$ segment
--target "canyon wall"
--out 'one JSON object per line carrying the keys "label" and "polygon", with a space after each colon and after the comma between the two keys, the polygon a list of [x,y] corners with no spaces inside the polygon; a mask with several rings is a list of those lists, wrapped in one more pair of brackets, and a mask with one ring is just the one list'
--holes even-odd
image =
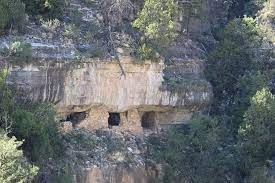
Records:
{"label": "canyon wall", "polygon": [[[10,73],[8,79],[9,84],[16,87],[18,92],[22,95],[34,101],[38,101],[49,102],[55,104],[59,117],[64,120],[73,114],[85,113],[85,119],[76,126],[92,129],[108,128],[108,120],[110,113],[117,113],[120,115],[121,127],[129,129],[141,129],[141,124],[143,115],[148,112],[153,112],[150,117],[154,124],[167,124],[185,122],[190,118],[192,113],[202,109],[209,104],[212,95],[209,83],[201,77],[203,69],[203,60],[184,60],[175,66],[169,66],[171,71],[184,73],[189,76],[190,83],[187,83],[185,88],[179,92],[168,91],[163,85],[163,72],[165,68],[168,68],[163,61],[155,62],[147,61],[141,64],[137,64],[129,57],[123,57],[121,60],[121,65],[126,74],[122,76],[122,71],[117,61],[109,59],[103,60],[98,60],[86,59],[79,61],[36,61],[31,63],[19,64],[12,64],[10,68]],[[199,81],[198,84],[194,85],[191,81]]]}
{"label": "canyon wall", "polygon": [[94,167],[79,171],[79,173],[75,175],[76,181],[76,182],[87,183],[147,183],[156,181],[160,176],[158,170],[156,170],[151,167],[127,167],[123,166],[119,165],[121,166],[106,167],[104,168]]}

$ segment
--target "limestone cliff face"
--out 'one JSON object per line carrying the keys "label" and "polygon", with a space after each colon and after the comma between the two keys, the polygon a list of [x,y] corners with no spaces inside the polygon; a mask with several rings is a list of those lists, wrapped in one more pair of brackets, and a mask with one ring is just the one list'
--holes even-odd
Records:
{"label": "limestone cliff face", "polygon": [[158,171],[151,168],[145,167],[128,167],[118,166],[115,166],[111,167],[101,168],[95,167],[82,170],[76,176],[76,182],[87,183],[147,183],[156,181],[160,176]]}
{"label": "limestone cliff face", "polygon": [[[203,79],[199,79],[203,84],[192,88],[192,84],[186,85],[186,89],[179,92],[171,92],[162,87],[163,79],[163,72],[166,67],[162,61],[158,62],[153,62],[147,61],[142,64],[135,64],[128,56],[121,59],[123,68],[125,72],[125,76],[121,75],[121,69],[116,60],[91,60],[87,59],[82,61],[44,61],[27,64],[23,66],[19,66],[15,64],[11,66],[8,80],[9,84],[13,85],[27,97],[35,101],[39,101],[50,102],[55,104],[59,115],[65,119],[69,114],[83,112],[87,113],[88,117],[80,126],[91,128],[100,128],[108,127],[108,122],[109,113],[120,113],[121,122],[126,126],[132,126],[128,124],[135,124],[139,126],[143,113],[153,111],[155,120],[160,124],[165,124],[175,122],[182,122],[189,118],[192,112],[196,111],[201,109],[209,103],[211,99],[211,86]],[[199,60],[194,60],[190,61],[184,61],[175,68],[184,73],[193,75],[194,79],[198,77],[202,72],[203,66],[203,61]],[[189,77],[191,82],[193,77]]]}
{"label": "limestone cliff face", "polygon": [[[93,7],[88,6],[80,0],[71,1],[66,13],[69,17],[72,9],[82,13],[81,22],[76,36],[69,37],[62,33],[66,30],[66,22],[61,23],[54,31],[50,31],[33,22],[28,23],[27,34],[22,36],[20,40],[31,45],[32,51],[32,59],[37,60],[24,63],[11,64],[8,80],[9,84],[16,87],[22,95],[35,101],[51,102],[55,105],[59,116],[64,121],[72,121],[75,127],[82,127],[90,129],[107,128],[110,122],[115,121],[123,129],[135,130],[144,127],[156,128],[160,125],[187,122],[194,112],[204,109],[211,101],[212,92],[210,84],[206,81],[203,75],[204,61],[199,59],[207,50],[212,45],[212,41],[208,44],[203,45],[195,40],[191,40],[189,36],[185,36],[184,12],[180,12],[179,23],[179,37],[167,48],[166,61],[154,62],[147,61],[140,64],[135,64],[131,56],[135,55],[136,46],[138,42],[136,31],[125,33],[123,28],[135,19],[137,14],[142,7],[143,0],[131,1],[133,5],[129,10],[126,6],[114,6],[125,8],[121,10],[112,7],[114,0],[98,1],[93,1]],[[189,29],[192,38],[202,34],[209,35],[214,25],[219,20],[227,15],[222,1],[213,2],[208,0],[202,3],[200,15],[207,18],[203,21],[194,17],[190,19]],[[17,41],[17,36],[0,37],[0,50],[9,50],[11,44]],[[82,35],[90,35],[92,25],[97,25],[98,30],[95,30],[93,38],[84,39]],[[101,60],[88,59],[96,56],[98,51],[103,54]],[[106,59],[118,57],[122,66],[116,60]],[[111,22],[111,30],[107,27],[107,22]],[[121,67],[125,71],[125,76],[121,74]],[[125,1],[114,1],[118,4]],[[105,14],[110,11],[114,14]],[[80,56],[83,60],[77,60]],[[64,17],[69,20],[73,18]],[[69,124],[67,129],[71,129]],[[177,89],[173,90],[176,85]]]}

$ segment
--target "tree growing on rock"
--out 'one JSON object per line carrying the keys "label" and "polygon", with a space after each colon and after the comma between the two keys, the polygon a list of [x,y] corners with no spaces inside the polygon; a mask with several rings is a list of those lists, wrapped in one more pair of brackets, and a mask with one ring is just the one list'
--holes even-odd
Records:
{"label": "tree growing on rock", "polygon": [[133,26],[143,32],[146,37],[149,41],[153,42],[158,46],[167,46],[175,38],[177,34],[176,27],[176,23],[175,18],[178,12],[178,8],[177,3],[173,0],[146,0],[144,6],[142,10],[139,14],[137,19],[133,22]]}

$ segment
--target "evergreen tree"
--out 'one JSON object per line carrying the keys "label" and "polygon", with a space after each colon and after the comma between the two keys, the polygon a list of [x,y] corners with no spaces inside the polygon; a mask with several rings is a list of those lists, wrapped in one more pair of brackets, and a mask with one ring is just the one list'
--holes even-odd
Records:
{"label": "evergreen tree", "polygon": [[5,132],[1,131],[0,132],[0,182],[3,183],[27,183],[31,181],[38,172],[38,167],[34,166],[27,162],[26,158],[23,155],[23,151],[19,149],[23,143],[22,141],[17,141],[15,137],[9,138]]}
{"label": "evergreen tree", "polygon": [[142,10],[139,14],[137,19],[133,22],[133,26],[141,30],[148,39],[153,42],[159,47],[166,46],[176,37],[176,24],[175,19],[178,12],[178,10],[177,3],[173,0],[145,0],[145,2],[144,6]]}

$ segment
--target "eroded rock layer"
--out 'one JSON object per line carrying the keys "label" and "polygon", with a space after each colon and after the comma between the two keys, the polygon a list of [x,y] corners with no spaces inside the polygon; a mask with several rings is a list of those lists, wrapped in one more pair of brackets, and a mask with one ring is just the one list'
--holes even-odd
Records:
{"label": "eroded rock layer", "polygon": [[118,166],[115,166],[111,167],[101,168],[95,167],[91,168],[80,171],[81,173],[76,176],[77,178],[77,182],[88,183],[147,183],[156,181],[159,175],[158,176],[158,171],[148,167],[128,167]]}
{"label": "eroded rock layer", "polygon": [[[39,101],[50,102],[56,105],[59,116],[65,120],[73,118],[81,113],[85,116],[84,119],[75,119],[75,125],[92,129],[105,128],[110,126],[110,113],[119,114],[117,124],[123,128],[132,129],[139,129],[143,126],[155,127],[159,124],[169,124],[175,122],[184,122],[190,118],[192,112],[200,110],[208,104],[211,98],[211,88],[207,81],[202,78],[203,61],[199,60],[192,60],[182,61],[170,71],[180,72],[188,75],[188,82],[184,88],[179,91],[170,91],[163,87],[163,72],[166,67],[162,61],[158,62],[153,62],[147,61],[142,64],[136,64],[128,57],[124,57],[121,64],[126,76],[122,75],[121,66],[114,60],[91,60],[59,62],[60,61],[49,61],[30,63],[23,66],[19,66],[15,64],[11,67],[8,79],[9,84],[14,86],[26,96],[35,101]],[[142,125],[142,119],[152,121],[150,125]],[[197,85],[193,81],[199,81]]]}

